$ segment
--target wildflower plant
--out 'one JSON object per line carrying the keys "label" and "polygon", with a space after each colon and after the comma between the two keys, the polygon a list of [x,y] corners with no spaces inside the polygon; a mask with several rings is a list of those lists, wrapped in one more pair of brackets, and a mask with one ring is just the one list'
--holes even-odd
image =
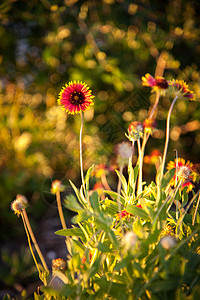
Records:
{"label": "wildflower plant", "polygon": [[[161,77],[155,78],[147,73],[142,79],[142,84],[151,88],[156,97],[154,105],[149,111],[149,116],[144,122],[134,121],[129,125],[126,135],[130,142],[125,141],[115,146],[118,182],[116,188],[111,188],[107,181],[107,177],[112,169],[103,164],[96,167],[92,166],[85,172],[83,168],[82,149],[83,112],[93,104],[93,97],[88,87],[83,82],[71,82],[61,90],[58,102],[67,113],[74,114],[80,113],[81,117],[80,140],[80,163],[82,184],[80,188],[76,187],[72,181],[69,181],[75,193],[64,198],[64,206],[76,214],[71,220],[72,226],[67,228],[63,213],[60,193],[66,188],[57,180],[52,183],[51,191],[56,197],[62,228],[55,233],[66,238],[67,251],[65,259],[59,258],[52,261],[52,276],[44,264],[46,277],[41,276],[42,268],[37,267],[44,284],[35,295],[35,299],[158,299],[194,299],[191,295],[199,295],[199,289],[200,281],[199,277],[200,267],[199,244],[200,217],[199,213],[200,191],[194,192],[194,185],[199,179],[199,165],[177,157],[174,162],[170,161],[166,167],[166,157],[169,140],[171,112],[176,101],[181,97],[187,100],[194,100],[195,96],[185,83],[181,81],[168,81]],[[171,95],[170,87],[174,89],[175,97],[170,107],[166,123],[166,139],[163,154],[159,151],[145,156],[145,147],[153,131],[158,126],[155,120],[155,114],[161,95]],[[31,235],[32,230],[25,213],[25,205],[21,199],[15,199],[11,206],[15,213],[22,216],[27,236]],[[156,162],[156,179],[149,184],[143,181],[143,162]],[[137,151],[138,159],[133,166],[134,143],[137,142]],[[57,276],[61,282],[59,289],[54,288],[53,281]],[[92,190],[91,183],[92,176],[101,181],[95,184]],[[31,243],[29,243],[34,260],[35,258]],[[127,175],[123,170],[127,165]],[[192,198],[187,194],[192,190]],[[37,244],[32,240],[37,252]]]}

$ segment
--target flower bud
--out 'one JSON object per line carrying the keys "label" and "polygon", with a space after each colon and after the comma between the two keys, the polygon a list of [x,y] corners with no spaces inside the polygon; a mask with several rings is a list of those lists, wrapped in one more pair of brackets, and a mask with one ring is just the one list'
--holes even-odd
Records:
{"label": "flower bud", "polygon": [[157,123],[155,119],[148,118],[144,120],[143,125],[145,132],[150,133],[148,134],[152,134],[155,129],[156,129],[157,125]]}
{"label": "flower bud", "polygon": [[58,192],[63,192],[64,190],[64,185],[62,185],[61,181],[57,180],[56,180],[52,182],[51,192],[52,194],[56,194]]}
{"label": "flower bud", "polygon": [[169,224],[168,223],[162,231],[160,237],[169,236],[175,237],[173,236],[175,236],[174,232],[174,228]]}
{"label": "flower bud", "polygon": [[144,129],[142,123],[137,121],[135,121],[131,123],[128,128],[128,135],[126,135],[129,140],[132,141],[132,142],[137,140],[141,138],[142,136],[143,138],[143,133]]}

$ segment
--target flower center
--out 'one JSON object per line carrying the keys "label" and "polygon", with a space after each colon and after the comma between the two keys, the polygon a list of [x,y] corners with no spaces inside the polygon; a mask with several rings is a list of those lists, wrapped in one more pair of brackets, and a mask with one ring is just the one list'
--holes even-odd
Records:
{"label": "flower center", "polygon": [[70,100],[71,104],[76,105],[80,105],[84,103],[85,97],[83,93],[82,92],[78,92],[74,91],[74,92],[70,94]]}
{"label": "flower center", "polygon": [[165,79],[161,78],[157,79],[156,80],[155,85],[160,88],[163,89],[167,89],[168,87],[168,83]]}
{"label": "flower center", "polygon": [[184,181],[188,179],[191,172],[187,166],[181,166],[178,171],[177,173],[177,177],[182,180],[184,180]]}

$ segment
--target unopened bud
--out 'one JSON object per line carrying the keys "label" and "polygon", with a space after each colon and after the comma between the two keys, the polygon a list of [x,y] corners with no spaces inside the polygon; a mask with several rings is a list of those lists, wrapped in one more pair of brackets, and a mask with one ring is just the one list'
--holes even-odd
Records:
{"label": "unopened bud", "polygon": [[56,180],[52,182],[51,192],[52,194],[56,194],[58,192],[63,192],[64,190],[64,185],[62,185],[61,181],[57,180]]}

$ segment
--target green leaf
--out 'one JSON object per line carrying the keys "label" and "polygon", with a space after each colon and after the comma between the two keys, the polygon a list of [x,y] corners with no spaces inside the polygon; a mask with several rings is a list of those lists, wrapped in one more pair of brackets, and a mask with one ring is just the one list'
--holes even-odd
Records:
{"label": "green leaf", "polygon": [[115,215],[118,211],[118,206],[117,202],[113,202],[115,201],[109,199],[105,199],[104,206],[105,204],[106,210],[108,207],[108,212],[109,210],[110,214]]}
{"label": "green leaf", "polygon": [[78,204],[76,197],[74,195],[70,195],[66,197],[65,202],[65,207],[72,211],[79,212],[84,211],[83,207],[81,207],[79,203]]}
{"label": "green leaf", "polygon": [[[44,298],[43,294],[42,296],[38,295],[35,291],[34,296],[34,300],[43,300]],[[3,300],[5,300],[12,299],[10,298],[6,299],[8,298],[4,299],[3,297]],[[44,287],[41,288],[41,289],[42,290]]]}
{"label": "green leaf", "polygon": [[128,192],[129,196],[132,192],[132,194],[135,193],[136,182],[138,174],[139,169],[139,165],[136,165],[134,169],[132,167],[132,163],[130,159],[129,161],[128,172],[129,176],[128,185]]}
{"label": "green leaf", "polygon": [[109,233],[108,231],[108,235],[114,247],[118,248],[118,242],[114,232],[113,232],[111,229]]}
{"label": "green leaf", "polygon": [[[183,217],[183,221],[187,224],[192,224],[192,215],[188,214],[185,214],[184,219]],[[176,219],[176,212],[172,211],[169,212],[171,216],[175,219]]]}
{"label": "green leaf", "polygon": [[74,298],[75,298],[75,294],[77,290],[77,286],[72,285],[68,284],[65,284],[63,288],[61,289],[60,294],[61,295],[65,297],[66,297],[70,296],[74,294]]}
{"label": "green leaf", "polygon": [[92,277],[99,271],[100,267],[101,257],[98,258],[98,260],[97,258],[91,268],[87,270],[85,274],[86,280],[87,280]]}
{"label": "green leaf", "polygon": [[116,200],[119,199],[120,202],[123,206],[125,203],[125,198],[118,194],[118,193],[111,191],[105,190],[107,191],[103,191],[106,193],[110,196]]}
{"label": "green leaf", "polygon": [[85,252],[85,247],[80,241],[73,239],[73,245],[75,249],[76,249],[79,254],[80,252],[80,255],[83,255]]}
{"label": "green leaf", "polygon": [[121,181],[123,189],[126,195],[127,195],[128,190],[128,186],[125,178],[123,174],[117,170],[115,170],[118,176],[120,181]]}
{"label": "green leaf", "polygon": [[126,257],[126,258],[121,260],[120,262],[115,265],[114,269],[115,271],[119,271],[121,269],[125,268],[128,264],[130,262],[130,258]]}
{"label": "green leaf", "polygon": [[135,205],[129,205],[125,208],[127,212],[137,216],[143,219],[148,221],[151,220],[150,216],[142,209],[138,207]]}
{"label": "green leaf", "polygon": [[84,207],[86,207],[86,203],[87,203],[86,199],[83,199],[83,196],[82,198],[78,190],[71,180],[69,180],[70,183],[79,201]]}
{"label": "green leaf", "polygon": [[185,187],[182,192],[182,203],[181,208],[185,206],[185,204],[186,206],[188,202],[188,198],[187,187]]}
{"label": "green leaf", "polygon": [[84,234],[85,237],[88,242],[90,238],[89,235],[89,234],[87,230],[84,226],[85,224],[84,223],[82,224],[80,223],[78,224],[80,228]]}
{"label": "green leaf", "polygon": [[110,253],[111,251],[111,250],[108,246],[104,244],[99,242],[98,246],[97,247],[98,250],[102,252],[106,252]]}
{"label": "green leaf", "polygon": [[85,236],[83,232],[80,228],[74,227],[75,228],[66,229],[62,229],[55,232],[57,235],[64,236],[77,236],[82,238],[86,237]]}
{"label": "green leaf", "polygon": [[[73,285],[67,284],[66,283],[62,289],[58,291],[59,290],[55,290],[50,287],[48,287],[46,286],[41,288],[42,292],[46,293],[50,296],[52,296],[61,299],[61,296],[67,297],[70,296],[76,292],[77,287]],[[36,300],[41,299],[41,298],[34,298],[36,299],[38,299]],[[42,298],[43,300],[44,298],[44,297]]]}
{"label": "green leaf", "polygon": [[7,295],[4,295],[3,300],[11,300],[11,298],[9,294],[5,294]]}
{"label": "green leaf", "polygon": [[73,217],[72,217],[71,221],[74,225],[75,224],[86,221],[90,218],[90,214],[89,216],[87,212],[82,212],[84,213],[79,213],[79,214]]}
{"label": "green leaf", "polygon": [[100,212],[99,199],[98,194],[95,190],[95,193],[94,191],[90,197],[90,202],[93,209],[95,213]]}
{"label": "green leaf", "polygon": [[136,165],[134,169],[134,182],[136,182],[139,170],[139,165]]}
{"label": "green leaf", "polygon": [[89,180],[93,171],[94,171],[94,165],[92,165],[88,170],[85,177],[85,181],[86,189],[87,196],[88,198],[89,186]]}
{"label": "green leaf", "polygon": [[170,181],[173,177],[175,173],[175,168],[172,169],[166,172],[162,180],[161,187],[161,188],[165,188],[169,183]]}
{"label": "green leaf", "polygon": [[107,233],[111,230],[110,229],[108,225],[104,219],[101,219],[97,217],[95,217],[95,222],[98,227],[103,230]]}
{"label": "green leaf", "polygon": [[158,293],[162,292],[162,293],[167,291],[176,290],[179,285],[179,280],[176,278],[172,279],[171,279],[163,281],[162,280],[158,280],[155,282],[151,283],[150,288],[150,290],[154,293]]}

